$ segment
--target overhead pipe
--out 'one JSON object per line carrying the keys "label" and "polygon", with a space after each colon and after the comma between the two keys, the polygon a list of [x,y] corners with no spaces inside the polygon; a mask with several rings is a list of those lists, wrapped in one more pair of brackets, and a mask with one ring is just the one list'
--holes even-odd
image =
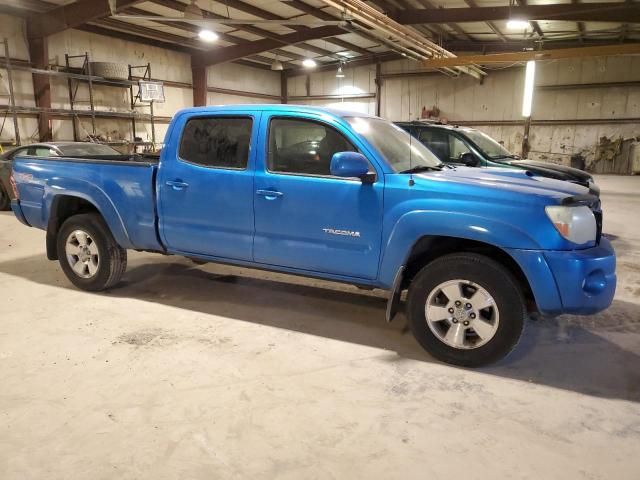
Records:
{"label": "overhead pipe", "polygon": [[[322,0],[326,5],[331,6],[341,11],[346,19],[352,19],[372,28],[366,32],[380,39],[389,41],[385,34],[396,41],[392,43],[394,48],[408,55],[412,51],[414,57],[417,56],[419,60],[425,60],[433,58],[453,58],[457,56],[427,39],[412,28],[404,26],[393,20],[360,0]],[[478,79],[487,74],[476,66],[468,66],[466,67],[454,67],[457,71],[468,74]],[[357,22],[352,24],[358,29]]]}

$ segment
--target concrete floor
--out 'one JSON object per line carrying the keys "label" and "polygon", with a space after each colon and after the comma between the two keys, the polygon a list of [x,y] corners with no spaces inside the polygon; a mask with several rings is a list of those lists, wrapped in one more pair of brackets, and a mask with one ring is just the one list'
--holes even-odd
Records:
{"label": "concrete floor", "polygon": [[616,236],[620,282],[614,303],[608,311],[593,317],[564,317],[530,322],[524,341],[506,361],[487,369],[469,371],[437,363],[422,351],[407,331],[403,315],[388,326],[384,321],[385,298],[377,292],[363,293],[351,287],[214,265],[198,267],[183,259],[133,252],[123,286],[106,294],[89,294],[72,288],[56,263],[45,260],[43,232],[21,226],[8,212],[0,216],[0,479],[111,479],[312,478],[635,479],[640,475],[640,177],[600,177],[607,233]]}

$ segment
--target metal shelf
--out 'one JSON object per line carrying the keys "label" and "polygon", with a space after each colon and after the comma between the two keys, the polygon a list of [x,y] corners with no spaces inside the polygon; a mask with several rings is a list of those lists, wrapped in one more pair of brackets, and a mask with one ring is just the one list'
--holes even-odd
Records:
{"label": "metal shelf", "polygon": [[[139,91],[134,93],[134,87],[139,86],[138,79],[151,81],[151,71],[150,64],[136,66],[128,65],[128,80],[107,79],[93,75],[91,69],[91,64],[88,52],[83,55],[65,55],[65,72],[55,72],[67,77],[68,81],[70,109],[73,117],[73,130],[74,140],[78,141],[78,131],[75,119],[80,116],[91,116],[91,135],[96,136],[96,118],[126,118],[131,120],[131,130],[133,143],[141,144],[135,141],[136,137],[136,121],[148,121],[151,125],[151,143],[156,144],[155,127],[155,120],[153,102],[146,104],[140,103]],[[130,106],[131,112],[104,112],[95,109],[94,98],[94,86],[103,86],[119,88],[128,88],[130,92]],[[81,83],[88,84],[89,94],[88,102],[77,99],[78,88]],[[78,103],[88,103],[90,107],[88,111],[84,110],[78,110],[74,107]],[[150,109],[148,114],[139,113],[134,110],[142,107]],[[82,61],[82,65],[78,68],[74,67],[71,63]],[[133,75],[134,71],[142,70],[142,75],[138,76]]]}

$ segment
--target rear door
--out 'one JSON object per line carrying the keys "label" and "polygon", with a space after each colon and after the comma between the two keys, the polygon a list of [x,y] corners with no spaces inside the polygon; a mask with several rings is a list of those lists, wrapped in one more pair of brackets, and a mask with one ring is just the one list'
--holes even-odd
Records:
{"label": "rear door", "polygon": [[[262,121],[267,143],[256,165],[254,258],[256,262],[336,275],[369,279],[376,279],[380,250],[384,180],[379,171],[374,184],[364,184],[357,178],[343,178],[332,176],[329,170],[331,158],[335,152],[359,150],[356,137],[348,138],[334,122],[310,115],[302,118],[299,114],[270,116],[265,115]],[[372,163],[370,170],[376,171]]]}
{"label": "rear door", "polygon": [[253,156],[252,152],[259,118],[254,113],[236,111],[228,114],[208,114],[190,118],[181,126],[177,123],[175,128],[181,128],[180,138],[174,137],[178,145],[173,147],[162,160],[157,183],[160,197],[159,208],[160,230],[164,244],[172,251],[243,260],[251,260],[254,225],[253,204]]}

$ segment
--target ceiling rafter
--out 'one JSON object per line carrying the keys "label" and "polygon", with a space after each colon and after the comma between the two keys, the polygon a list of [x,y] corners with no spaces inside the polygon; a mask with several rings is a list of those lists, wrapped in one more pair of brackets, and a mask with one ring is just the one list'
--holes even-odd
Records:
{"label": "ceiling rafter", "polygon": [[[340,19],[340,17],[335,16],[319,8],[311,6],[300,0],[284,0],[286,4],[312,16],[321,20],[335,21]],[[365,55],[372,54],[369,50],[339,39],[333,38],[330,42],[336,45],[341,46],[346,49]],[[370,38],[364,35],[360,35],[364,38],[370,40]]]}
{"label": "ceiling rafter", "polygon": [[[150,13],[146,11],[133,7],[125,10],[125,13],[129,13],[135,15],[158,16],[157,20],[153,20],[155,23],[188,32],[197,35],[201,28],[186,22],[167,22],[162,20],[163,16]],[[248,43],[250,41],[243,38],[232,35],[233,32],[226,33],[218,32],[217,34],[221,40],[234,44]],[[303,59],[304,57],[300,55],[279,49],[274,49],[273,52],[281,56],[295,60]],[[283,62],[288,67],[293,68],[294,65]],[[263,59],[270,60],[265,57],[262,57]]]}
{"label": "ceiling rafter", "polygon": [[[532,20],[528,23],[530,23],[534,31],[538,36],[538,37],[542,39],[544,38],[544,34],[540,26],[537,21],[533,20]],[[527,0],[515,0],[518,4],[519,5],[523,7],[527,7]]]}
{"label": "ceiling rafter", "polygon": [[45,37],[71,28],[75,28],[81,26],[90,21],[106,17],[112,14],[112,6],[114,11],[119,12],[144,0],[115,0],[114,5],[108,0],[81,0],[76,2],[54,8],[42,13],[33,14],[28,17],[27,24],[27,28],[29,36],[34,37]]}
{"label": "ceiling rafter", "polygon": [[[447,32],[437,25],[422,25],[421,33],[426,34],[425,29],[434,40],[443,39],[448,39],[449,36]],[[395,12],[402,11],[402,10],[388,0],[371,0],[370,2],[379,7],[382,11],[384,13],[390,16]],[[413,10],[405,1],[404,6],[404,10],[410,9]]]}
{"label": "ceiling rafter", "polygon": [[[492,21],[486,21],[487,26],[503,41],[505,41],[508,39],[506,37]],[[467,5],[471,7],[477,8],[477,3],[473,0],[464,0]]]}
{"label": "ceiling rafter", "polygon": [[[106,36],[112,38],[118,38],[127,41],[157,47],[190,55],[198,51],[193,47],[173,42],[161,37],[150,37],[124,30],[116,30],[92,23],[89,23],[75,28],[75,29],[91,33]],[[243,60],[238,60],[233,63],[235,63],[266,70],[270,69],[269,65],[257,62],[262,61],[270,60],[263,57],[251,57],[257,61]],[[153,32],[162,33],[158,31]]]}
{"label": "ceiling rafter", "polygon": [[[449,22],[444,23],[459,35],[468,40],[472,39],[457,23]],[[437,8],[433,3],[428,0],[418,0],[421,5],[425,7],[425,9],[432,10]]]}
{"label": "ceiling rafter", "polygon": [[265,52],[284,45],[292,45],[310,40],[323,38],[338,35],[345,32],[340,27],[334,26],[327,26],[323,27],[319,27],[280,36],[276,39],[267,38],[212,51],[204,52],[194,55],[192,60],[195,65],[201,65],[205,66],[228,62],[243,58],[249,55]]}
{"label": "ceiling rafter", "polygon": [[[274,39],[277,40],[281,35],[269,31],[252,25],[235,25],[236,29],[250,33],[261,37]],[[183,12],[187,6],[183,3],[176,0],[149,0],[153,3],[167,7],[178,11]],[[333,52],[305,43],[298,45],[298,46],[306,50],[317,54],[321,56],[331,56]],[[207,10],[203,10],[205,18],[220,19],[227,18],[216,14]]]}
{"label": "ceiling rafter", "polygon": [[[240,0],[221,0],[219,3],[255,16],[259,18],[270,20],[284,20],[286,18],[250,4],[244,2]],[[346,48],[353,51],[358,51],[358,47],[348,42],[338,39],[332,39],[326,38],[327,43],[332,43],[342,48]],[[298,32],[302,32],[310,29],[310,27],[299,25],[289,25],[286,27]],[[329,54],[320,54],[323,56],[329,56],[334,52],[329,52]]]}
{"label": "ceiling rafter", "polygon": [[[119,30],[124,33],[137,35],[165,43],[167,42],[178,45],[182,45],[189,49],[187,53],[196,54],[206,52],[206,46],[200,42],[177,35],[113,19],[106,18],[91,22],[91,25],[96,25],[105,29]],[[273,61],[269,58],[248,54],[245,58],[268,64]]]}

